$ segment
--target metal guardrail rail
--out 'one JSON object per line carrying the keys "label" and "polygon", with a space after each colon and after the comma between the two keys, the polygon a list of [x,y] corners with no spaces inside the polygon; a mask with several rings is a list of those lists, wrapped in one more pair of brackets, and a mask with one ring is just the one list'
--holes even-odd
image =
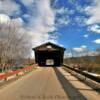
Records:
{"label": "metal guardrail rail", "polygon": [[76,72],[82,75],[83,75],[88,78],[92,79],[92,80],[97,82],[100,83],[100,77],[97,77],[89,74],[85,72],[83,72],[77,69],[75,69],[65,64],[62,65],[66,67],[69,69],[71,69],[71,70]]}

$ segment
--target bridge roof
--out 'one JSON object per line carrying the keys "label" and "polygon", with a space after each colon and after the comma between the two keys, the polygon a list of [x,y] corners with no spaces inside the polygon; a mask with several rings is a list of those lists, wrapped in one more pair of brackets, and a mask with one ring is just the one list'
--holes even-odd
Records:
{"label": "bridge roof", "polygon": [[60,50],[64,51],[65,49],[65,48],[55,44],[50,42],[46,42],[48,43],[45,43],[41,45],[34,48],[32,49],[36,51],[39,50],[43,50],[41,51],[45,50],[43,51],[48,50]]}

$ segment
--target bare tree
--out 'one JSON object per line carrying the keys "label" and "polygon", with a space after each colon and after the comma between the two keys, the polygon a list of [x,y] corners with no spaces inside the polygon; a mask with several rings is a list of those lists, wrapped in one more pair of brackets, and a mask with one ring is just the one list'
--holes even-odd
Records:
{"label": "bare tree", "polygon": [[8,22],[8,23],[0,25],[0,66],[2,66],[2,70],[7,69],[9,63],[10,63],[14,60],[15,60],[29,56],[30,52],[31,43],[30,39],[31,40],[29,35],[24,31],[20,31],[20,30],[24,30],[23,28],[19,26],[14,22]]}

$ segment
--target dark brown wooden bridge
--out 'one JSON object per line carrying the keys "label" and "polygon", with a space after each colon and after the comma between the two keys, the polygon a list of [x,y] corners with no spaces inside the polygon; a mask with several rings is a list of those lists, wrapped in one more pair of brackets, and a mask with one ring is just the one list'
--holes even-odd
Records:
{"label": "dark brown wooden bridge", "polygon": [[63,62],[63,57],[65,49],[65,48],[62,47],[52,43],[48,42],[49,43],[46,43],[32,49],[35,51],[35,62],[38,63],[39,66],[45,66],[49,65],[56,66],[61,66]]}

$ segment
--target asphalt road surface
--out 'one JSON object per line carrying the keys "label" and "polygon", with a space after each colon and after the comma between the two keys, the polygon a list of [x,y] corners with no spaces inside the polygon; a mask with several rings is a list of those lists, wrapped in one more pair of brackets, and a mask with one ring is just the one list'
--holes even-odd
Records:
{"label": "asphalt road surface", "polygon": [[100,100],[100,94],[99,94],[91,89],[90,87],[81,82],[76,78],[67,72],[65,71],[61,68],[43,67],[41,67],[33,71],[26,75],[11,83],[7,85],[0,89],[0,100]]}

